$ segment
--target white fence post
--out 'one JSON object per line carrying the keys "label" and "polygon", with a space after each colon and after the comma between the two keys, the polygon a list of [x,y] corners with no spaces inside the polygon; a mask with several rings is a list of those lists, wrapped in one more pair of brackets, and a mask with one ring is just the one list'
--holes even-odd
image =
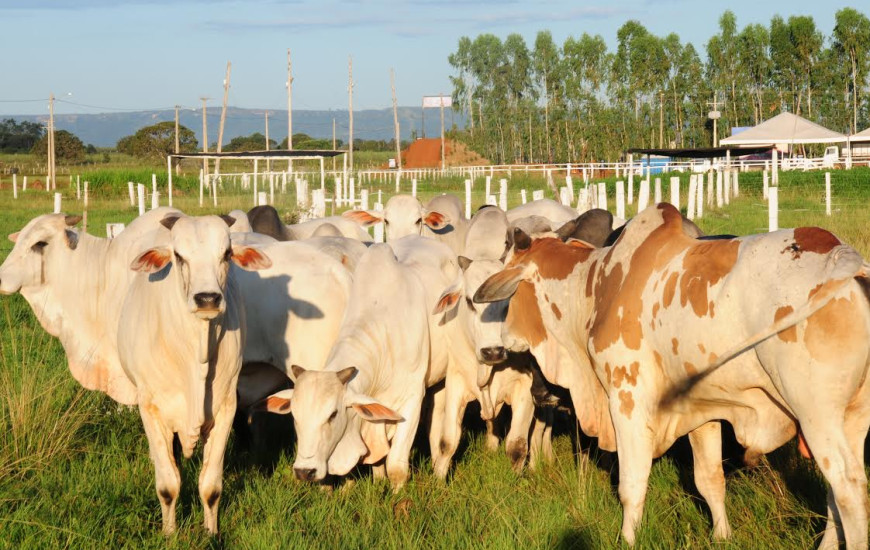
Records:
{"label": "white fence post", "polygon": [[769,174],[767,169],[766,168],[763,172],[763,198],[766,200],[768,197],[769,181]]}
{"label": "white fence post", "polygon": [[778,187],[770,187],[768,191],[769,195],[769,199],[768,203],[769,207],[769,232],[778,231]]}
{"label": "white fence post", "polygon": [[155,209],[159,207],[159,191],[155,191],[152,193],[151,210]]}
{"label": "white fence post", "polygon": [[417,196],[417,180],[416,178],[412,178],[412,196],[415,197]]}
{"label": "white fence post", "polygon": [[722,173],[719,169],[716,172],[716,206],[720,208],[723,206],[724,199],[723,196],[723,188]]}
{"label": "white fence post", "polygon": [[369,210],[369,189],[360,189],[360,210]]}
{"label": "white fence post", "polygon": [[680,181],[679,177],[670,177],[670,201],[673,206],[679,210],[680,208]]}
{"label": "white fence post", "polygon": [[56,214],[61,212],[62,208],[62,194],[60,193],[54,193],[54,213]]}
{"label": "white fence post", "polygon": [[704,189],[704,174],[702,173],[696,176],[697,187],[696,208],[696,217],[701,218],[703,214],[704,196],[705,196]]}
{"label": "white fence post", "polygon": [[466,219],[471,219],[472,199],[471,193],[472,189],[472,179],[465,179],[464,183],[465,185],[465,213]]}
{"label": "white fence post", "polygon": [[134,184],[133,182],[128,182],[128,188],[129,194],[130,206],[133,207],[136,205],[135,199]]}
{"label": "white fence post", "polygon": [[616,182],[616,189],[615,193],[616,203],[616,217],[622,219],[626,219],[625,212],[625,194],[624,181],[620,180]]}
{"label": "white fence post", "polygon": [[532,200],[535,201],[539,200],[543,200],[545,195],[543,190],[533,190],[532,196]]}
{"label": "white fence post", "polygon": [[18,198],[18,190],[17,179],[15,174],[13,174],[13,198],[16,199]]}
{"label": "white fence post", "polygon": [[507,211],[508,207],[508,185],[507,180],[504,179],[500,180],[499,202],[499,206],[502,210]]}
{"label": "white fence post", "polygon": [[267,201],[267,193],[264,191],[260,191],[262,192],[258,192],[258,206],[268,204]]}
{"label": "white fence post", "polygon": [[139,215],[142,216],[145,212],[145,186],[142,184],[137,184],[138,202]]}
{"label": "white fence post", "polygon": [[655,187],[654,188],[654,204],[658,204],[662,202],[662,198],[661,179],[659,178],[655,178],[654,183]]}
{"label": "white fence post", "polygon": [[80,177],[78,174],[76,177],[76,196],[77,200],[81,200],[81,192]]}
{"label": "white fence post", "polygon": [[826,215],[830,217],[832,213],[831,208],[831,176],[830,172],[825,172],[825,184],[826,206]]}
{"label": "white fence post", "polygon": [[690,176],[689,187],[687,199],[687,215],[688,219],[693,220],[695,217],[695,212],[697,180],[696,176],[694,174]]}
{"label": "white fence post", "polygon": [[568,190],[569,194],[569,201],[567,204],[569,205],[574,203],[574,198],[575,196],[573,183],[571,175],[566,175],[566,186]]}
{"label": "white fence post", "polygon": [[[383,222],[374,224],[374,243],[384,243],[384,226]],[[374,211],[383,211],[383,205],[379,202],[374,204]]]}
{"label": "white fence post", "polygon": [[521,204],[526,204],[527,202],[527,193],[526,189],[522,189],[521,192]]}
{"label": "white fence post", "polygon": [[607,204],[607,200],[606,187],[605,183],[602,182],[598,184],[598,205],[597,207],[604,210],[608,210]]}
{"label": "white fence post", "polygon": [[649,184],[649,180],[643,179],[640,182],[640,186],[639,190],[637,210],[638,213],[646,209],[649,204],[649,197],[650,193]]}

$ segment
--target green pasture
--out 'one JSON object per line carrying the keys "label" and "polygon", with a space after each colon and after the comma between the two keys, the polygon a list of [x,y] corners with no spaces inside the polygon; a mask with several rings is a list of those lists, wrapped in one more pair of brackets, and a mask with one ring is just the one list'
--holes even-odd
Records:
{"label": "green pasture", "polygon": [[[353,475],[353,482],[329,490],[297,482],[291,473],[294,451],[288,417],[267,418],[268,442],[253,443],[234,432],[227,455],[219,537],[208,537],[201,525],[202,513],[196,489],[199,460],[182,461],[183,480],[178,533],[167,539],[160,534],[160,513],[146,441],[136,410],[120,407],[104,396],[80,389],[68,372],[61,345],[41,329],[25,301],[19,296],[0,297],[0,548],[493,548],[618,548],[621,510],[616,493],[616,455],[598,451],[593,442],[577,436],[570,418],[562,415],[557,424],[554,462],[517,477],[503,452],[488,453],[472,406],[466,418],[468,428],[447,484],[434,478],[425,445],[414,448],[412,481],[396,495],[386,481],[374,481],[364,467]],[[825,524],[825,485],[813,463],[800,457],[793,443],[766,457],[756,469],[742,466],[740,451],[726,434],[727,507],[734,534],[730,542],[713,542],[708,511],[692,485],[692,457],[684,440],[654,464],[638,548],[813,548]],[[870,198],[870,169],[833,172],[833,216],[825,216],[823,172],[789,172],[780,174],[780,226],[818,225],[829,229],[867,256],[870,252],[867,206]],[[127,198],[127,180],[150,185],[152,170],[157,172],[160,191],[165,192],[165,168],[83,169],[80,180],[92,182],[87,231],[103,237],[107,222],[130,222],[137,213]],[[749,234],[767,229],[767,206],[761,196],[761,173],[740,173],[740,195],[725,208],[707,208],[698,225],[709,233]],[[218,192],[218,208],[206,194],[206,206],[199,208],[195,171],[186,167],[187,176],[173,179],[179,192],[173,204],[192,215],[251,208],[254,195],[228,178]],[[52,211],[53,197],[47,191],[29,190],[13,201],[9,175],[0,177],[0,235],[16,231],[35,215]],[[419,196],[424,200],[445,191],[464,197],[463,177],[419,181]],[[519,204],[519,189],[545,189],[544,179],[515,171],[510,179],[510,206]],[[67,179],[59,178],[66,213],[81,213],[82,207]],[[295,211],[292,183],[287,194],[276,194],[276,208],[289,219]],[[375,195],[381,189],[385,199],[395,190],[393,180],[362,183]],[[484,202],[484,179],[478,178],[474,187],[475,208]],[[681,206],[685,210],[688,174],[681,174]],[[5,258],[13,244],[0,241],[0,259]],[[609,202],[613,199],[613,178],[607,180]],[[671,196],[664,175],[663,198]],[[403,179],[402,191],[410,191],[410,179]],[[319,175],[310,180],[312,189],[319,185]]]}

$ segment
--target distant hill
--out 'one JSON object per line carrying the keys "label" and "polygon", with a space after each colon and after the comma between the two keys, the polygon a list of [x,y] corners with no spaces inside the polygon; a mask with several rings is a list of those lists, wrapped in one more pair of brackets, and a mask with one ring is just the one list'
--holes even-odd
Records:
{"label": "distant hill", "polygon": [[[55,115],[56,128],[69,131],[81,138],[84,143],[102,147],[113,147],[121,137],[133,134],[140,128],[160,122],[174,120],[174,110],[157,111],[117,112],[93,114],[67,114]],[[348,110],[325,111],[305,110],[293,110],[293,133],[304,133],[317,138],[332,138],[333,119],[335,119],[337,140],[348,141]],[[354,111],[354,139],[366,139],[389,140],[395,135],[392,109]],[[228,107],[223,142],[228,143],[233,137],[250,135],[255,132],[265,133],[264,110]],[[409,139],[413,129],[421,136],[421,109],[417,107],[399,107],[398,111],[402,140]],[[269,137],[280,143],[287,135],[287,111],[269,109]],[[201,143],[202,125],[201,111],[187,109],[179,112],[180,123],[194,131]],[[217,142],[220,114],[220,106],[208,106],[207,119],[210,146]],[[427,109],[425,115],[425,134],[429,137],[440,136],[440,114],[437,109]],[[49,115],[0,115],[0,119],[12,118],[18,121],[34,121],[45,123]],[[464,123],[462,115],[445,109],[445,128],[449,129],[454,122],[461,129]]]}

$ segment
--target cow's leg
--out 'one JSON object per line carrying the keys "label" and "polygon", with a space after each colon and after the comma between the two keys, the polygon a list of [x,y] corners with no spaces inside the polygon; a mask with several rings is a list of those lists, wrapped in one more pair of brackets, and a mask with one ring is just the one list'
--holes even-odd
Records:
{"label": "cow's leg", "polygon": [[534,417],[535,408],[529,383],[515,383],[511,397],[512,416],[510,428],[506,438],[506,451],[512,465],[512,469],[517,473],[522,472],[528,452],[529,433]]}
{"label": "cow's leg", "polygon": [[[624,405],[628,398],[620,398],[615,395],[610,400],[610,407],[615,429],[619,467],[619,480],[618,491],[623,510],[622,536],[628,545],[633,546],[636,539],[636,531],[641,521],[650,472],[654,453],[654,443],[651,436],[653,432],[649,424],[649,418],[642,413],[645,403],[641,402],[628,407]],[[635,391],[635,397],[641,392]]]}
{"label": "cow's leg", "polygon": [[168,535],[173,533],[176,529],[176,504],[180,490],[181,478],[173,454],[173,443],[174,433],[162,423],[159,417],[159,412],[149,403],[140,403],[139,411],[149,444],[149,454],[155,469],[156,490],[161,507],[164,534]]}
{"label": "cow's leg", "polygon": [[552,433],[553,411],[551,407],[536,408],[534,422],[530,439],[530,468],[534,469],[542,462],[552,462],[553,458],[552,439]]}
{"label": "cow's leg", "polygon": [[707,503],[713,520],[713,536],[718,539],[725,539],[730,537],[731,533],[724,502],[725,498],[725,480],[722,460],[721,423],[716,421],[706,423],[688,434],[694,457],[694,480],[697,489]]}
{"label": "cow's leg", "polygon": [[441,436],[438,445],[439,455],[434,464],[434,472],[439,479],[446,479],[453,456],[457,450],[461,435],[461,423],[468,400],[465,387],[460,377],[448,374],[444,384],[446,393],[444,411],[444,417]]}
{"label": "cow's leg", "polygon": [[433,466],[438,460],[440,456],[440,443],[443,431],[446,395],[447,395],[446,388],[443,387],[432,393],[432,407],[428,437],[430,449],[430,453]]}
{"label": "cow's leg", "polygon": [[393,487],[394,492],[398,492],[403,487],[409,476],[411,447],[418,427],[420,417],[422,396],[418,398],[412,398],[399,414],[405,419],[397,424],[395,433],[392,439],[390,449],[386,458],[386,467],[387,475]]}
{"label": "cow's leg", "polygon": [[223,462],[228,439],[236,407],[236,392],[230,392],[222,406],[215,415],[215,422],[206,439],[203,452],[203,460],[199,478],[199,493],[204,511],[204,525],[207,531],[212,534],[217,534],[218,528],[218,508],[222,487]]}
{"label": "cow's leg", "polygon": [[372,478],[378,480],[386,478],[386,465],[385,461],[380,462],[380,463],[372,465]]}
{"label": "cow's leg", "polygon": [[[842,423],[837,423],[836,418],[843,418],[843,411],[818,410],[810,417],[798,414],[799,423],[804,418],[800,424],[803,435],[822,473],[830,485],[829,489],[833,494],[835,508],[829,512],[829,518],[839,522],[848,549],[866,549],[868,545],[868,535],[867,531],[868,513],[866,488],[867,480],[863,467],[863,462],[859,461],[848,442]],[[831,531],[828,526],[825,537]],[[824,542],[829,545],[830,538]]]}

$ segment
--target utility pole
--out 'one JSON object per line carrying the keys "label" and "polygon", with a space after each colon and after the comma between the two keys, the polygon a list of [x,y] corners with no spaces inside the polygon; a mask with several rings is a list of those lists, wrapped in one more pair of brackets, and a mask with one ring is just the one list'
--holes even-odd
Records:
{"label": "utility pole", "polygon": [[53,185],[55,181],[55,143],[54,120],[54,106],[55,96],[51,92],[49,100],[49,110],[50,112],[47,144],[48,154],[47,152],[48,160],[46,190],[50,190],[54,189]]}
{"label": "utility pole", "polygon": [[717,99],[717,94],[718,93],[714,92],[713,102],[709,102],[706,104],[711,106],[713,110],[708,113],[708,118],[713,119],[713,148],[718,147],[718,135],[717,122],[721,115],[720,111],[718,109],[720,105]]}
{"label": "utility pole", "polygon": [[[175,105],[175,124],[174,147],[174,152],[177,156],[180,151],[179,123],[179,105]],[[179,172],[179,166],[178,159],[176,159],[176,176]]]}
{"label": "utility pole", "polygon": [[[202,132],[203,140],[202,153],[208,153],[208,144],[207,123],[206,119],[207,115],[207,111],[206,102],[211,98],[205,97],[201,97],[202,105]],[[203,158],[203,181],[208,183],[208,162],[207,158]]]}
{"label": "utility pole", "polygon": [[439,94],[440,113],[441,121],[441,167],[442,171],[445,169],[446,163],[445,135],[444,130],[444,109],[443,94]]}
{"label": "utility pole", "polygon": [[[228,96],[228,92],[230,85],[230,78],[231,64],[228,60],[226,74],[224,81],[224,91],[221,117],[219,127],[219,132],[217,146],[217,154],[221,153],[222,149],[222,142],[224,130],[227,107]],[[218,179],[220,176],[220,160],[218,157],[215,162],[215,174]]]}
{"label": "utility pole", "polygon": [[394,77],[394,70],[391,68],[390,72],[394,120],[396,148],[396,154],[397,168],[401,171],[402,167],[400,137],[400,129],[397,112],[397,101]]}
{"label": "utility pole", "polygon": [[353,169],[353,88],[354,84],[352,76],[352,57],[349,55],[349,83],[348,87],[349,99],[349,143],[348,145],[349,165],[351,172]]}
{"label": "utility pole", "polygon": [[[292,87],[293,79],[292,74],[291,51],[288,47],[287,54],[287,64],[288,76],[286,84],[287,92],[288,128],[288,138],[287,136],[288,151],[293,151],[292,136]],[[292,159],[288,159],[288,171],[292,173],[293,167],[293,163]]]}
{"label": "utility pole", "polygon": [[[269,135],[269,112],[266,110],[264,114],[265,118],[265,150],[268,151],[270,150]],[[271,167],[271,159],[267,159],[267,171],[271,172],[272,168]]]}

